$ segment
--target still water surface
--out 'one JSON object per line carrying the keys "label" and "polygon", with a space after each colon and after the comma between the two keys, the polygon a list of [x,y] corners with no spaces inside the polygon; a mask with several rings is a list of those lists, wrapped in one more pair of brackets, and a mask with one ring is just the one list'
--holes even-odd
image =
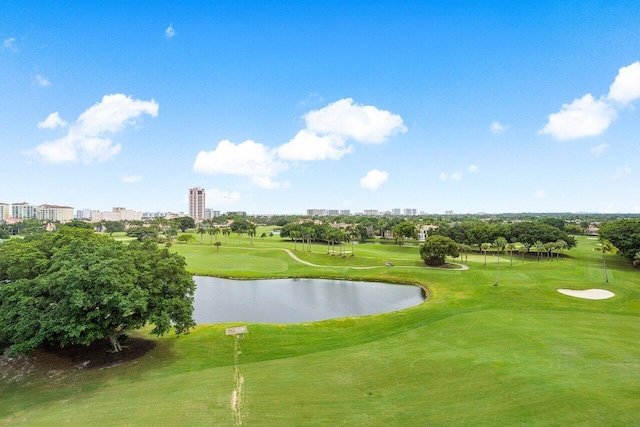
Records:
{"label": "still water surface", "polygon": [[336,280],[314,279],[235,280],[207,277],[194,276],[197,287],[194,304],[194,318],[198,324],[236,322],[271,323],[299,323],[351,316],[358,316],[383,313],[402,309],[420,304],[424,299],[424,290],[417,286]]}

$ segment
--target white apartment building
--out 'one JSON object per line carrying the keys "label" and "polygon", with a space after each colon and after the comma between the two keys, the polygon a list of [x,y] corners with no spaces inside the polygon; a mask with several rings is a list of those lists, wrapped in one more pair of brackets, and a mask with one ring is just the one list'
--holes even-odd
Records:
{"label": "white apartment building", "polygon": [[37,207],[35,211],[37,219],[42,220],[46,220],[64,222],[70,221],[74,219],[74,209],[73,207],[44,204]]}
{"label": "white apartment building", "polygon": [[11,205],[11,217],[15,219],[31,219],[36,218],[36,206],[31,205],[26,202],[16,203]]}
{"label": "white apartment building", "polygon": [[198,187],[189,189],[189,216],[196,220],[196,221],[205,219],[205,204],[206,200],[205,195],[205,190]]}
{"label": "white apartment building", "polygon": [[417,214],[417,209],[409,208],[405,208],[404,211],[404,215],[407,216],[416,216]]}
{"label": "white apartment building", "polygon": [[91,222],[110,221],[141,221],[143,216],[142,211],[137,211],[129,210],[123,207],[114,207],[111,212],[91,211]]}
{"label": "white apartment building", "polygon": [[5,221],[7,221],[10,217],[10,205],[5,203],[0,203],[0,222]]}

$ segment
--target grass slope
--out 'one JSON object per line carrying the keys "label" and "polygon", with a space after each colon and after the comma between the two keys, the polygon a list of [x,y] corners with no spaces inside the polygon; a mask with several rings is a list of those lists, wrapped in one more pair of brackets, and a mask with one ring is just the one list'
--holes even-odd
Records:
{"label": "grass slope", "polygon": [[[171,247],[187,258],[190,271],[199,274],[244,277],[328,277],[424,284],[432,298],[420,306],[389,314],[294,325],[249,324],[249,333],[237,341],[224,335],[226,325],[200,325],[189,336],[156,338],[156,348],[134,363],[103,370],[68,369],[60,373],[39,370],[36,359],[29,374],[1,376],[0,383],[0,425],[52,425],[73,424],[100,425],[313,425],[490,425],[521,424],[544,425],[629,425],[637,422],[637,408],[640,401],[640,289],[637,273],[616,256],[607,256],[610,283],[605,284],[601,257],[594,241],[582,238],[566,259],[539,262],[529,259],[501,257],[500,286],[495,287],[497,256],[468,256],[469,271],[425,269],[419,261],[417,248],[386,245],[355,245],[355,257],[328,256],[326,245],[314,246],[311,253],[303,251],[298,243],[295,255],[322,268],[300,264],[281,249],[294,250],[294,244],[274,238],[248,240],[231,236],[218,252],[210,240]],[[599,301],[580,300],[557,293],[560,287],[580,289],[603,287],[616,293],[615,298]],[[383,267],[388,260],[396,266]],[[143,337],[149,329],[137,332]]]}

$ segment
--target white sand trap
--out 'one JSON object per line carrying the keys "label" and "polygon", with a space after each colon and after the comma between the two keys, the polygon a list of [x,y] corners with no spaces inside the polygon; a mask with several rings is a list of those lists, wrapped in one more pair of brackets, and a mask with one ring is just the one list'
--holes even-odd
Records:
{"label": "white sand trap", "polygon": [[594,300],[598,300],[607,299],[616,295],[612,292],[607,290],[601,289],[574,290],[567,289],[558,289],[558,292],[569,296],[581,298]]}
{"label": "white sand trap", "polygon": [[587,237],[587,240],[598,240],[598,238],[594,237]]}

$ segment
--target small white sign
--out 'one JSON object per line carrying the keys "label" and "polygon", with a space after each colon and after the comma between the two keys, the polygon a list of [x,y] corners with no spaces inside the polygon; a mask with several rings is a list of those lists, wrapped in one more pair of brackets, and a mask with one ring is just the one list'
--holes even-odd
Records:
{"label": "small white sign", "polygon": [[238,327],[226,328],[226,335],[236,335],[243,334],[247,333],[247,326],[240,326]]}

